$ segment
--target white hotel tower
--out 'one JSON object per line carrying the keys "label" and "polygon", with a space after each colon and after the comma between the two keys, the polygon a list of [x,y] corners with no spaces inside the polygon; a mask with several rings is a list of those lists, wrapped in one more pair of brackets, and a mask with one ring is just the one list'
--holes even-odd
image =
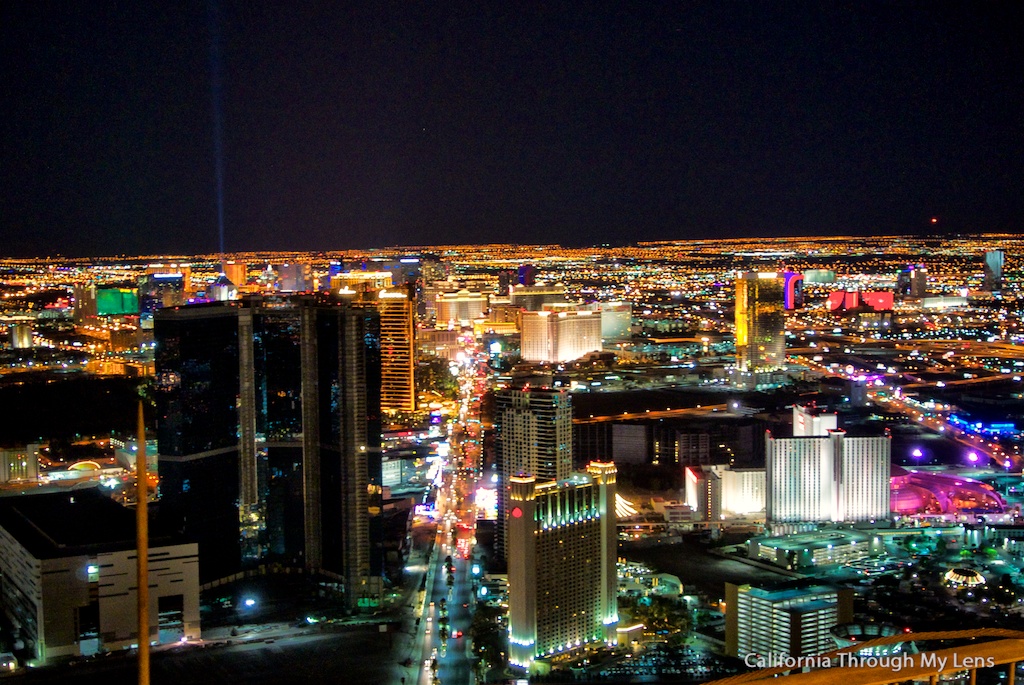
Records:
{"label": "white hotel tower", "polygon": [[523,311],[521,322],[521,344],[522,360],[529,362],[561,363],[577,359],[592,351],[599,351],[602,347],[602,318],[600,312],[580,310],[556,311]]}
{"label": "white hotel tower", "polygon": [[844,431],[838,429],[835,415],[821,413],[812,408],[794,406],[794,438],[777,438],[768,433],[766,445],[766,516],[768,523],[855,522],[887,519],[890,514],[890,471],[891,437],[887,431],[885,435],[876,437],[848,437]]}

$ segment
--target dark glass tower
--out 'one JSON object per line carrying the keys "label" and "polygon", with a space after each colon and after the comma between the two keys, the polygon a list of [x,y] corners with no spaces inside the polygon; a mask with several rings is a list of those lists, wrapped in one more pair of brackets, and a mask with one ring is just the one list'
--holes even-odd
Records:
{"label": "dark glass tower", "polygon": [[238,306],[198,305],[189,307],[160,310],[155,318],[156,366],[156,393],[158,420],[160,519],[199,544],[202,580],[218,578],[238,570],[240,558],[238,501],[239,497],[239,349]]}
{"label": "dark glass tower", "polygon": [[299,308],[293,300],[264,300],[250,305],[253,322],[253,394],[257,480],[266,511],[266,554],[269,559],[292,565],[302,565],[304,552],[303,512],[302,387],[300,369],[301,318]]}
{"label": "dark glass tower", "polygon": [[303,363],[304,418],[306,514],[306,564],[342,579],[356,600],[379,595],[379,580],[383,571],[383,537],[380,438],[381,430],[380,407],[380,327],[378,311],[372,303],[319,304],[304,310],[302,351]]}
{"label": "dark glass tower", "polygon": [[330,575],[345,584],[351,603],[379,594],[383,563],[380,445],[380,327],[377,307],[371,302],[305,295],[276,298],[255,297],[240,301],[160,310],[156,317],[161,513],[191,538],[199,541],[203,583],[260,563],[275,561]]}

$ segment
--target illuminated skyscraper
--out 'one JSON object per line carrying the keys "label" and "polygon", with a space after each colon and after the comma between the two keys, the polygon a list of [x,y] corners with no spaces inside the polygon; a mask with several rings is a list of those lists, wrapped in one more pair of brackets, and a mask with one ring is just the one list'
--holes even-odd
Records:
{"label": "illuminated skyscraper", "polygon": [[629,340],[632,335],[632,304],[627,302],[602,302],[597,305],[597,309],[601,312],[601,338],[611,341],[622,340]]}
{"label": "illuminated skyscraper", "polygon": [[229,261],[222,264],[222,273],[237,287],[241,289],[247,284],[248,278],[248,266],[243,262],[239,262]]}
{"label": "illuminated skyscraper", "polygon": [[209,304],[160,310],[155,323],[161,518],[199,543],[203,583],[235,572],[242,567],[271,560],[303,566],[311,572],[326,571],[343,580],[350,604],[377,591],[382,570],[380,459],[380,386],[379,314],[374,303],[313,296],[285,298],[249,298],[241,302]]}
{"label": "illuminated skyscraper", "polygon": [[814,406],[794,404],[792,414],[794,437],[801,437],[816,436],[820,437],[827,436],[829,431],[838,429],[838,415],[834,412],[825,411]]}
{"label": "illuminated skyscraper", "polygon": [[22,481],[37,480],[39,473],[39,462],[41,443],[34,443],[23,446],[11,447],[0,447],[0,484],[12,481]]}
{"label": "illuminated skyscraper", "polygon": [[601,333],[602,320],[599,312],[591,311],[528,311],[522,313],[521,328],[521,343],[522,357],[523,361],[560,363],[577,359],[589,352],[602,350]]}
{"label": "illuminated skyscraper", "polygon": [[186,295],[185,280],[184,275],[179,272],[162,273],[156,272],[141,276],[139,280],[139,287],[140,309],[144,321],[152,322],[152,316],[155,311],[164,307],[177,306],[184,304]]}
{"label": "illuminated skyscraper", "polygon": [[784,287],[784,305],[786,310],[791,310],[803,307],[803,289],[804,275],[797,272],[787,271],[783,273]]}
{"label": "illuminated skyscraper", "polygon": [[536,267],[532,264],[523,264],[519,266],[517,273],[517,283],[527,286],[532,286],[536,285]]}
{"label": "illuminated skyscraper", "polygon": [[212,301],[228,301],[237,299],[239,291],[237,286],[226,276],[222,274],[216,278],[212,284],[208,287],[206,292],[207,298]]}
{"label": "illuminated skyscraper", "polygon": [[529,311],[540,311],[545,304],[567,303],[564,284],[545,284],[533,285],[519,284],[512,287],[510,291],[511,304],[517,307],[521,307]]}
{"label": "illuminated skyscraper", "polygon": [[415,362],[415,325],[414,320],[416,309],[414,288],[410,286],[402,290],[389,291],[383,290],[378,293],[378,304],[380,312],[382,385],[381,390],[381,409],[396,411],[413,411],[416,407],[414,376]]}
{"label": "illuminated skyscraper", "polygon": [[1004,261],[1004,254],[1002,250],[994,250],[984,253],[984,279],[982,289],[988,292],[998,292],[1002,290],[1002,277]]}
{"label": "illuminated skyscraper", "polygon": [[785,337],[784,286],[783,279],[776,273],[756,273],[748,272],[740,275],[736,280],[735,333],[737,368],[744,373],[755,373],[779,369],[785,365]]}
{"label": "illuminated skyscraper", "polygon": [[897,275],[897,280],[895,289],[897,296],[915,299],[919,299],[924,298],[927,294],[927,268],[922,264],[909,265]]}
{"label": "illuminated skyscraper", "polygon": [[73,288],[73,294],[74,308],[73,319],[76,324],[80,324],[90,320],[94,319],[98,316],[97,301],[97,289],[95,283],[89,283],[85,284],[76,284]]}
{"label": "illuminated skyscraper", "polygon": [[541,481],[533,476],[515,476],[510,480],[508,529],[509,545],[509,662],[516,666],[531,670],[538,659],[555,659],[577,654],[585,649],[615,644],[618,619],[616,562],[617,539],[615,505],[616,471],[614,464],[591,462],[585,474],[575,474],[564,480]]}
{"label": "illuminated skyscraper", "polygon": [[700,521],[720,521],[722,513],[722,495],[723,487],[721,471],[712,466],[691,466],[685,468],[685,487],[686,503],[696,512]]}
{"label": "illuminated skyscraper", "polygon": [[331,290],[346,289],[361,292],[390,288],[393,283],[393,274],[389,271],[348,271],[339,273],[331,277]]}
{"label": "illuminated skyscraper", "polygon": [[854,522],[888,519],[890,512],[890,474],[891,436],[848,437],[844,431],[835,428],[835,414],[816,414],[801,407],[794,407],[794,438],[777,438],[768,433],[766,447],[766,517],[769,523]]}
{"label": "illuminated skyscraper", "polygon": [[488,299],[486,294],[478,292],[472,292],[464,289],[457,292],[437,293],[434,305],[436,313],[436,320],[439,326],[450,322],[456,325],[466,326],[471,325],[472,321],[483,316],[488,306]]}
{"label": "illuminated skyscraper", "polygon": [[499,390],[496,394],[495,428],[496,465],[501,479],[497,521],[496,554],[504,559],[507,550],[505,530],[507,519],[510,479],[514,476],[535,476],[538,481],[565,480],[572,471],[572,419],[571,396],[566,390],[524,388]]}
{"label": "illuminated skyscraper", "polygon": [[278,271],[279,289],[282,292],[303,292],[311,290],[312,286],[311,271],[311,265],[307,263],[292,262],[279,265],[277,269]]}
{"label": "illuminated skyscraper", "polygon": [[8,329],[11,347],[14,349],[31,349],[33,346],[33,328],[31,323],[17,323],[9,325]]}

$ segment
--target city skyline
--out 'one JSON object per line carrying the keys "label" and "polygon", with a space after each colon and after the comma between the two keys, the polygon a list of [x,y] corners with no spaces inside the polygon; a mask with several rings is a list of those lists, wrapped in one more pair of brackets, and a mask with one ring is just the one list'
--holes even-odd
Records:
{"label": "city skyline", "polygon": [[65,681],[133,670],[131,586],[112,603],[104,590],[131,554],[131,539],[109,540],[119,557],[65,554],[111,532],[79,507],[98,497],[127,524],[147,482],[152,550],[139,572],[168,573],[164,529],[180,547],[182,575],[135,598],[155,621],[154,675],[235,671],[253,682],[345,680],[435,685],[574,671],[595,679],[642,674],[714,680],[760,664],[733,661],[769,651],[779,658],[825,657],[861,637],[913,642],[923,655],[953,625],[969,631],[1013,629],[1024,613],[1022,447],[1024,438],[1020,236],[755,238],[650,242],[582,248],[506,243],[318,252],[236,252],[186,256],[0,259],[0,500],[20,513],[0,522],[0,539],[17,551],[0,603],[0,666]]}
{"label": "city skyline", "polygon": [[700,238],[832,234],[1013,232],[1023,207],[1017,188],[1022,172],[1020,7],[1010,3],[909,5],[833,4],[783,10],[766,3],[587,8],[381,8],[367,4],[294,10],[226,3],[170,9],[143,2],[126,8],[25,6],[7,9],[0,37],[8,66],[3,76],[4,166],[0,205],[9,256],[193,253],[219,252],[218,213],[222,205],[225,250],[318,250],[509,240],[577,245]]}
{"label": "city skyline", "polygon": [[450,685],[503,682],[758,682],[772,676],[881,685],[900,679],[985,683],[1024,679],[1024,672],[1024,290],[1024,5],[1010,0],[842,0],[797,4],[742,0],[659,3],[297,3],[137,0],[131,3],[5,3],[0,22],[0,442],[0,669],[39,683],[155,682],[333,682]]}

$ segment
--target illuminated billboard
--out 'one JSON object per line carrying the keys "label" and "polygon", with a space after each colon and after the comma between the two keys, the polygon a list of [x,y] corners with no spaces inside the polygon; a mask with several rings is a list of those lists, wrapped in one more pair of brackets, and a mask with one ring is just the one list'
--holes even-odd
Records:
{"label": "illuminated billboard", "polygon": [[97,315],[102,316],[115,316],[139,313],[138,290],[133,288],[97,288],[96,293]]}

